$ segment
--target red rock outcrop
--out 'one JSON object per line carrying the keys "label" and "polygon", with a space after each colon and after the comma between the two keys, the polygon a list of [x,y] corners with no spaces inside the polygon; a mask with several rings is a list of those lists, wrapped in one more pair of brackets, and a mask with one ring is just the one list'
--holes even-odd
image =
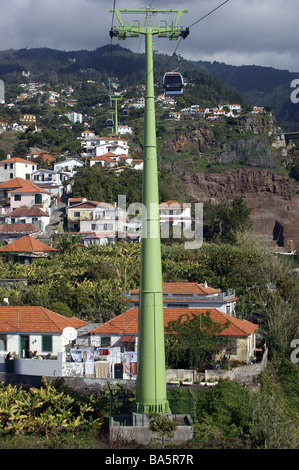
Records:
{"label": "red rock outcrop", "polygon": [[198,172],[194,173],[186,173],[181,178],[186,191],[195,199],[200,202],[210,201],[215,202],[223,202],[231,200],[238,196],[242,196],[251,210],[251,215],[256,231],[262,235],[274,246],[273,235],[274,228],[277,223],[283,226],[284,246],[287,251],[290,245],[290,240],[293,240],[295,249],[299,250],[299,194],[296,194],[299,186],[295,181],[287,177],[277,175],[273,171],[260,169],[243,168],[230,170],[218,174]]}

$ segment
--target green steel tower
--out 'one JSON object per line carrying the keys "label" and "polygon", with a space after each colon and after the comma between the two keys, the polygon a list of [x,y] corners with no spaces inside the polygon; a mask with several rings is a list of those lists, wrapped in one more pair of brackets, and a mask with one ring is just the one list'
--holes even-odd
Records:
{"label": "green steel tower", "polygon": [[[153,9],[149,7],[141,9],[111,9],[116,15],[120,24],[117,28],[113,27],[110,33],[111,37],[115,36],[122,40],[145,35],[146,57],[146,85],[144,139],[143,199],[142,231],[141,252],[141,277],[139,311],[138,352],[138,364],[136,390],[136,413],[147,414],[152,412],[165,413],[170,412],[167,397],[166,384],[164,330],[162,276],[159,200],[156,137],[155,104],[153,62],[153,35],[163,38],[175,40],[184,35],[184,28],[177,25],[182,13],[187,13],[187,10],[177,9]],[[131,26],[123,23],[121,13],[134,15],[141,14],[151,15],[164,14],[176,14],[176,21],[167,27],[166,22],[158,26],[147,26],[140,26],[139,22],[133,21]]]}

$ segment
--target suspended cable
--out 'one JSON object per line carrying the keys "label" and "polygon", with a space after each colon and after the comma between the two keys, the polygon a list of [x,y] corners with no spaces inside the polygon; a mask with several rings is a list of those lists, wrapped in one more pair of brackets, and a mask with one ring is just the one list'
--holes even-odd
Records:
{"label": "suspended cable", "polygon": [[228,3],[229,0],[226,0],[208,13],[193,23],[188,27],[181,33],[181,37],[173,54],[174,55],[175,55],[178,48],[183,38],[184,40],[189,34],[191,28],[210,15],[227,3]]}
{"label": "suspended cable", "polygon": [[201,21],[214,12],[225,4],[228,3],[229,0],[227,0],[214,9],[207,14],[202,17],[198,20],[189,26],[189,29]]}

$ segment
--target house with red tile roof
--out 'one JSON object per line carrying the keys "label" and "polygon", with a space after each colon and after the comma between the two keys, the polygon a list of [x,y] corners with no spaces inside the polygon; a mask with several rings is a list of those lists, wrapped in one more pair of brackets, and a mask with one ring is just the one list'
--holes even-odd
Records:
{"label": "house with red tile roof", "polygon": [[[162,284],[163,292],[163,304],[165,308],[187,308],[191,309],[204,308],[215,308],[230,315],[235,316],[237,300],[234,289],[229,290],[226,292],[222,292],[221,289],[216,289],[210,286],[206,283],[170,282],[166,282]],[[139,306],[139,289],[135,290],[131,291],[128,297],[131,306]]]}
{"label": "house with red tile roof", "polygon": [[[164,308],[164,322],[165,334],[167,334],[166,329],[169,323],[179,319],[186,320],[191,319],[195,316],[210,314],[212,321],[223,326],[227,325],[220,335],[227,337],[228,341],[228,346],[225,353],[230,355],[230,358],[244,361],[248,361],[254,356],[256,344],[256,331],[259,326],[248,321],[238,319],[221,311],[216,308],[209,309],[205,308],[190,309],[186,308]],[[106,356],[106,360],[112,363],[118,363],[125,362],[124,353],[135,352],[137,361],[138,345],[139,307],[133,307],[123,313],[117,316],[109,321],[90,330],[91,342],[95,348],[107,348],[109,352]]]}
{"label": "house with red tile roof", "polygon": [[0,356],[5,356],[9,353],[15,352],[20,358],[28,357],[30,352],[36,351],[36,356],[46,356],[49,354],[55,355],[65,352],[65,346],[70,342],[63,336],[63,330],[67,327],[71,327],[76,330],[88,324],[88,323],[75,317],[71,318],[66,317],[40,306],[0,306]]}
{"label": "house with red tile roof", "polygon": [[22,178],[13,178],[13,179],[0,184],[0,200],[2,200],[2,213],[7,212],[5,213],[11,212],[15,209],[24,206],[30,207],[36,205],[42,210],[50,215],[51,209],[50,210],[51,202],[51,193],[33,183]]}
{"label": "house with red tile roof", "polygon": [[16,261],[22,263],[30,262],[32,259],[41,258],[47,258],[51,254],[58,252],[55,248],[47,245],[39,240],[27,235],[5,246],[0,248],[0,255],[6,256],[9,261]]}
{"label": "house with red tile roof", "polygon": [[106,154],[99,156],[94,157],[90,159],[90,165],[91,167],[95,165],[100,165],[103,167],[107,168],[111,168],[117,166],[117,162],[115,158],[112,158],[112,156],[116,156],[115,154],[111,152],[107,152]]}
{"label": "house with red tile roof", "polygon": [[11,212],[6,215],[5,220],[7,224],[34,224],[39,230],[43,232],[48,224],[50,223],[50,215],[42,210],[39,206],[32,205],[31,207],[23,206],[15,209]]}
{"label": "house with red tile roof", "polygon": [[6,223],[4,224],[0,224],[0,240],[8,244],[12,243],[18,239],[28,235],[30,236],[37,233],[41,231],[38,227],[31,223]]}
{"label": "house with red tile roof", "polygon": [[124,211],[112,204],[95,201],[89,201],[84,198],[71,198],[68,202],[68,206],[66,209],[68,224],[68,230],[75,233],[80,232],[85,245],[96,244],[104,244],[114,242],[119,232],[122,232],[125,214]]}
{"label": "house with red tile roof", "polygon": [[26,180],[30,180],[33,171],[37,170],[37,164],[33,162],[28,161],[28,160],[17,157],[11,157],[4,160],[0,161],[0,182],[8,181],[14,178],[22,178]]}
{"label": "house with red tile roof", "polygon": [[160,215],[161,227],[163,227],[163,224],[167,224],[169,226],[177,226],[183,229],[190,229],[192,220],[191,215],[191,204],[185,204],[175,200],[169,200],[159,205],[159,211]]}

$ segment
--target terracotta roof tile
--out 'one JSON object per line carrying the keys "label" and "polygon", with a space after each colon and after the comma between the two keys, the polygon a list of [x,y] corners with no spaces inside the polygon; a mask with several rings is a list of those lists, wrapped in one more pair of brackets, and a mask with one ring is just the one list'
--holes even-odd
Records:
{"label": "terracotta roof tile", "polygon": [[56,249],[51,247],[40,241],[29,236],[25,236],[11,243],[10,244],[0,248],[0,252],[52,252],[56,252]]}
{"label": "terracotta roof tile", "polygon": [[[177,295],[191,295],[194,293],[201,295],[209,295],[218,293],[222,290],[218,289],[215,289],[211,287],[207,286],[206,288],[204,284],[185,282],[187,283],[177,282],[179,283],[173,282],[163,283],[163,295],[170,293]],[[131,290],[131,294],[138,294],[141,289],[137,289],[132,291]]]}
{"label": "terracotta roof tile", "polygon": [[[216,323],[224,325],[228,321],[230,322],[229,326],[220,334],[224,336],[237,336],[246,337],[255,332],[258,326],[245,320],[241,320],[224,313],[217,309],[194,309],[164,308],[164,327],[166,327],[169,322],[176,320],[181,316],[187,320],[188,316],[192,319],[192,314],[199,315],[204,314],[208,311],[210,312],[211,318]],[[138,313],[139,309],[137,307],[133,307],[124,313],[101,325],[92,330],[91,333],[114,334],[119,334],[138,335]]]}
{"label": "terracotta roof tile", "polygon": [[162,208],[169,208],[171,206],[172,208],[177,207],[181,208],[185,205],[184,204],[176,200],[170,200],[164,203],[161,203],[159,207]]}
{"label": "terracotta roof tile", "polygon": [[4,160],[1,161],[1,165],[3,163],[7,163],[16,162],[28,164],[35,165],[35,164],[25,159],[24,159],[17,157],[11,157],[11,158]]}
{"label": "terracotta roof tile", "polygon": [[28,185],[29,182],[26,180],[22,178],[18,177],[14,178],[13,178],[0,184],[0,189],[14,189],[22,187]]}
{"label": "terracotta roof tile", "polygon": [[17,223],[13,224],[0,224],[0,233],[26,233],[30,232],[31,233],[40,231],[40,229],[33,224],[20,223]]}
{"label": "terracotta roof tile", "polygon": [[31,333],[37,332],[44,333],[61,333],[65,327],[72,326],[70,327],[79,328],[89,323],[74,317],[70,319],[40,306],[22,306],[18,307],[8,306],[0,306],[0,331],[4,333],[22,332]]}
{"label": "terracotta roof tile", "polygon": [[26,206],[22,206],[13,210],[13,211],[9,213],[6,217],[28,216],[32,217],[33,216],[50,217],[47,213],[40,209],[40,207],[34,205],[30,207]]}

